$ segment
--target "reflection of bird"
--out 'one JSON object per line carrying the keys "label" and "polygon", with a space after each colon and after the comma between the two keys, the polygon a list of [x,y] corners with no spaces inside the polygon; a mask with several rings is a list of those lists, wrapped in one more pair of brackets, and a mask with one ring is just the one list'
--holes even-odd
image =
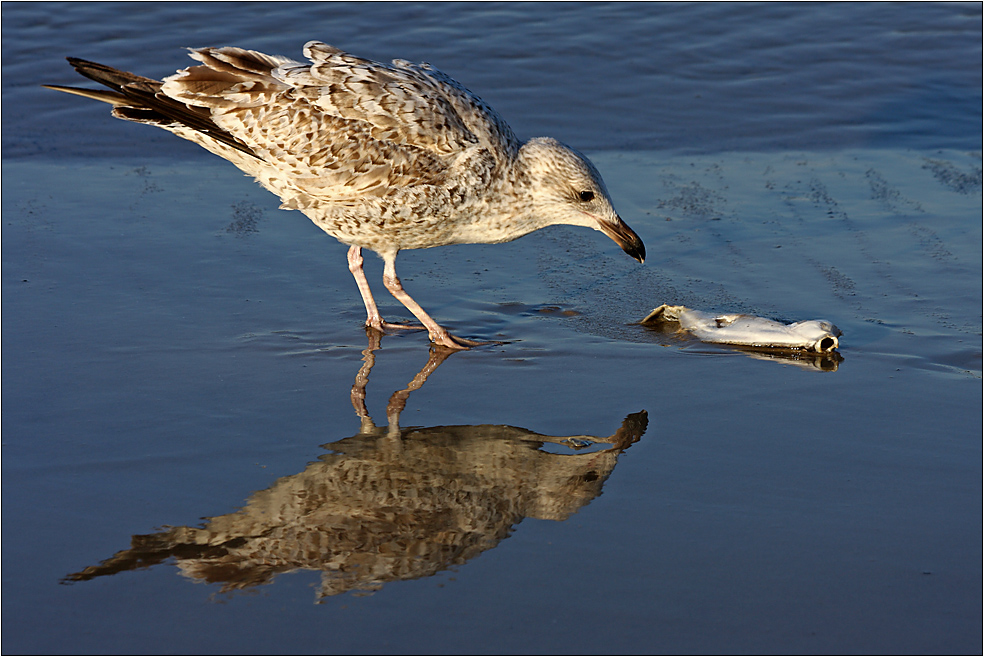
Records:
{"label": "reflection of bird", "polygon": [[[557,438],[503,425],[451,426],[401,430],[395,435],[384,427],[324,446],[332,451],[296,475],[281,478],[269,488],[253,494],[242,510],[209,519],[202,527],[175,526],[153,534],[132,536],[131,547],[98,564],[64,578],[67,583],[155,565],[173,557],[184,574],[195,580],[220,584],[225,592],[269,583],[276,575],[301,569],[321,571],[321,597],[352,591],[377,589],[387,582],[425,577],[464,563],[497,545],[526,517],[562,521],[599,495],[623,450],[640,438],[648,425],[645,411],[628,416],[615,434],[601,439],[584,436]],[[612,444],[609,448],[556,454],[562,446],[581,450],[596,441]],[[557,444],[549,451],[542,448],[547,442]]]}
{"label": "reflection of bird", "polygon": [[426,428],[401,428],[398,420],[410,394],[421,387],[452,352],[433,346],[427,363],[407,386],[393,394],[387,407],[388,427],[376,427],[365,405],[366,388],[380,342],[379,332],[367,330],[369,345],[352,389],[352,400],[362,425],[358,434],[323,446],[331,451],[298,474],[281,478],[266,490],[256,492],[240,511],[208,519],[202,527],[173,527],[154,534],[132,536],[131,547],[94,566],[69,575],[62,581],[69,583],[151,566],[174,557],[183,573],[195,580],[221,584],[224,592],[265,584],[281,573],[302,569],[321,571],[320,597],[351,591],[379,589],[386,582],[430,576],[466,561],[499,544],[524,517],[562,521],[599,495],[621,454],[644,435],[649,421],[645,410],[628,416],[612,436],[552,437],[505,425],[442,426]]}
{"label": "reflection of bird", "polygon": [[384,261],[384,284],[427,328],[433,342],[456,349],[474,343],[449,336],[403,289],[393,265],[400,250],[466,243],[496,243],[509,241],[552,224],[580,225],[603,231],[640,263],[646,257],[643,242],[616,214],[600,174],[584,156],[550,138],[536,138],[522,144],[495,111],[455,81],[429,65],[397,60],[388,65],[358,58],[322,43],[310,41],[303,50],[310,64],[237,48],[192,49],[191,57],[202,62],[160,82],[80,59],[68,59],[78,72],[111,88],[109,92],[55,86],[51,88],[114,104],[114,117],[160,126],[232,162],[282,199],[282,208],[301,210],[327,233],[349,246],[348,261],[367,308],[367,325],[377,328],[391,327],[380,316],[362,268],[361,248],[376,251]]}

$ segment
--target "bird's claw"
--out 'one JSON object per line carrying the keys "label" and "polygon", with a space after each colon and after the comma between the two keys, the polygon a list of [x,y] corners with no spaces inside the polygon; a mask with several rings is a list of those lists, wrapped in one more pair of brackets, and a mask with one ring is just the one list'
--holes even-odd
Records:
{"label": "bird's claw", "polygon": [[501,344],[500,342],[494,341],[480,341],[457,337],[446,332],[441,335],[430,335],[431,342],[440,347],[456,350],[466,350],[473,347],[494,344]]}
{"label": "bird's claw", "polygon": [[381,320],[377,323],[368,321],[365,324],[366,329],[377,331],[382,334],[392,331],[398,330],[415,331],[420,331],[427,330],[427,327],[420,324],[402,323],[394,323]]}
{"label": "bird's claw", "polygon": [[[450,334],[445,329],[440,332],[429,332],[429,336],[432,343],[437,346],[453,350],[466,350],[478,346],[502,343],[495,341],[481,341],[458,337]],[[384,333],[391,330],[429,330],[426,326],[419,324],[408,324],[394,323],[381,320],[377,323],[366,321],[366,328]]]}

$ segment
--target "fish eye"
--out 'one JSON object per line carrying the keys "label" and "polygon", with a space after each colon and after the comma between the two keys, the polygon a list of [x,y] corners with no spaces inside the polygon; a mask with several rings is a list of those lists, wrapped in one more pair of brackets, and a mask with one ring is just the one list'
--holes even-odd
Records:
{"label": "fish eye", "polygon": [[582,202],[588,202],[594,199],[594,191],[586,190],[579,192],[578,196]]}

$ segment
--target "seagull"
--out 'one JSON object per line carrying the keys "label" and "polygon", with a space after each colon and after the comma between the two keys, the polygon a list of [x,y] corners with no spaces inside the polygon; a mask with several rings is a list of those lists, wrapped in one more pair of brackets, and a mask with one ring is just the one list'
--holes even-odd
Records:
{"label": "seagull", "polygon": [[420,327],[383,321],[363,269],[362,248],[376,252],[384,262],[383,286],[421,322],[433,343],[452,349],[465,349],[481,343],[453,336],[404,291],[394,264],[398,251],[457,244],[507,242],[544,227],[561,224],[589,227],[604,233],[641,264],[646,256],[643,241],[617,214],[600,173],[584,155],[554,139],[542,137],[521,142],[496,111],[456,81],[430,65],[395,59],[390,65],[360,58],[313,40],[302,48],[307,63],[235,47],[190,48],[190,57],[200,63],[159,81],[77,58],[67,58],[78,73],[107,87],[108,91],[51,85],[45,87],[112,104],[113,117],[160,127],[231,162],[281,199],[281,209],[299,210],[325,232],[348,246],[348,264],[367,311],[366,325],[377,330]]}

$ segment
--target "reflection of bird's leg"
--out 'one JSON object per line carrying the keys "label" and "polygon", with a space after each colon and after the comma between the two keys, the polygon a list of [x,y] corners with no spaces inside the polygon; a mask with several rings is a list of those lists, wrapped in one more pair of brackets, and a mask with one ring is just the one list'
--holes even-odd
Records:
{"label": "reflection of bird's leg", "polygon": [[362,433],[368,433],[375,428],[365,404],[366,390],[369,374],[375,362],[375,351],[381,348],[381,334],[377,329],[366,326],[366,333],[369,341],[367,349],[363,351],[363,364],[358,373],[351,390],[351,399],[354,409],[362,421]]}
{"label": "reflection of bird's leg", "polygon": [[436,344],[451,349],[464,349],[485,343],[457,338],[448,333],[448,331],[436,323],[410,295],[404,290],[395,270],[395,262],[396,252],[382,254],[384,259],[384,274],[383,278],[384,284],[393,296],[397,299],[427,328],[431,341]]}
{"label": "reflection of bird's leg", "polygon": [[356,282],[364,303],[367,313],[366,326],[379,330],[392,328],[419,330],[426,327],[418,325],[397,324],[386,322],[382,319],[374,299],[363,268],[363,259],[360,246],[351,246],[348,252],[347,257],[349,268]]}
{"label": "reflection of bird's leg", "polygon": [[438,345],[432,345],[429,351],[429,360],[408,385],[404,389],[394,392],[387,405],[387,417],[390,431],[399,430],[399,417],[405,406],[410,393],[422,387],[429,377],[454,351]]}

